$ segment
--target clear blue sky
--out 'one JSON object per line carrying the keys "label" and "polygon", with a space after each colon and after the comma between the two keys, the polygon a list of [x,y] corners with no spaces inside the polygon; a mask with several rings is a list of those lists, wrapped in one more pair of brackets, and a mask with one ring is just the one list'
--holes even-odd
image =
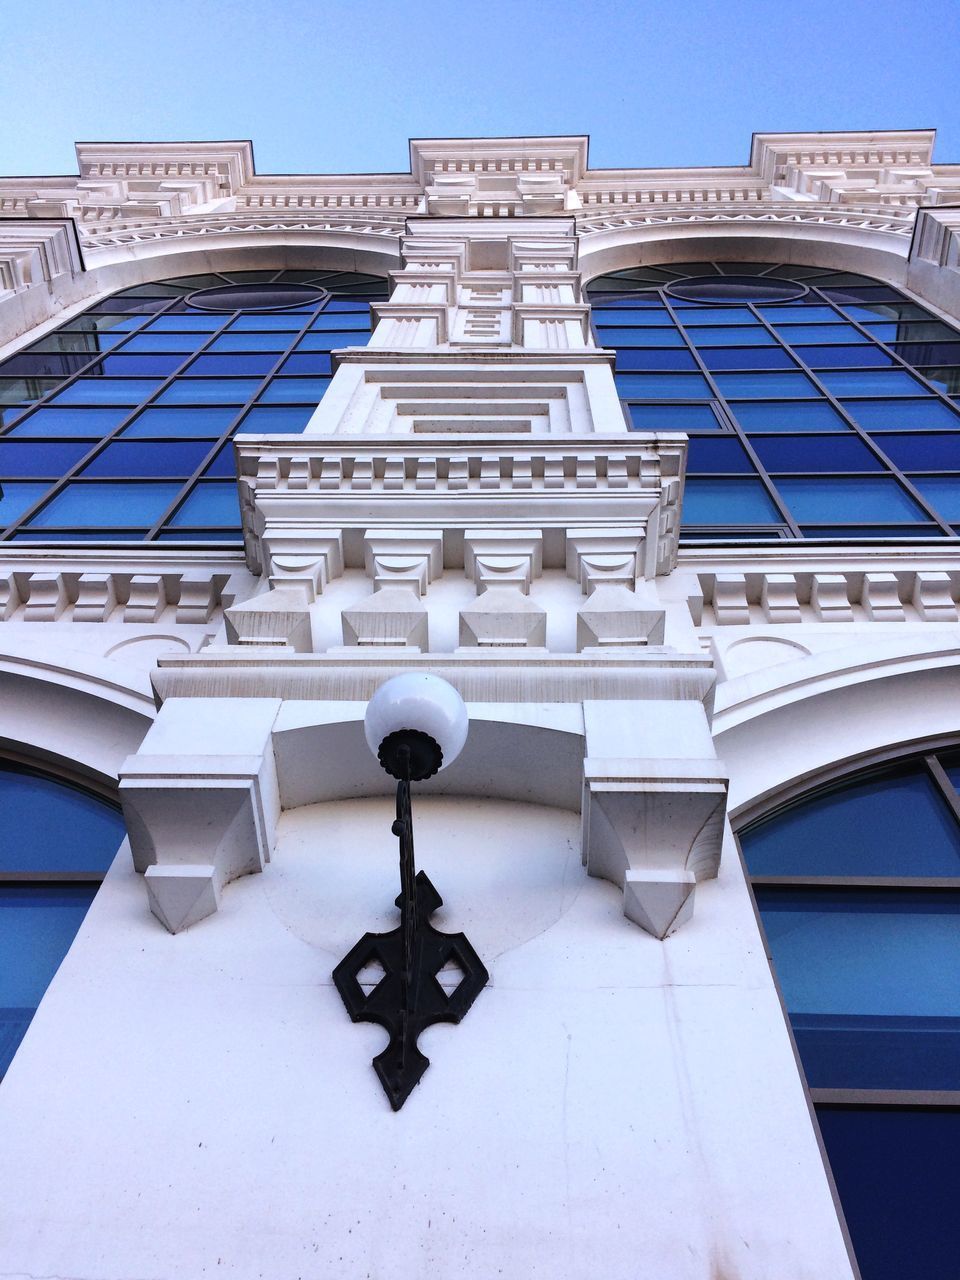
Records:
{"label": "clear blue sky", "polygon": [[960,162],[960,0],[925,0],[913,6],[879,0],[552,0],[199,0],[0,0],[0,46],[4,51],[0,104],[0,174],[75,173],[74,140],[253,139],[258,172],[405,171],[409,136],[590,133],[592,167],[745,164],[753,130],[810,130],[938,127],[937,160]]}

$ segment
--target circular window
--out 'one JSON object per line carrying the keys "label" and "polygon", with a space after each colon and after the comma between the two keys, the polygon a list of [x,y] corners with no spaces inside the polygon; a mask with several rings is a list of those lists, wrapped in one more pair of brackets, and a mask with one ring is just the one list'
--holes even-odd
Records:
{"label": "circular window", "polygon": [[190,294],[186,300],[189,305],[198,309],[217,312],[248,311],[273,311],[318,304],[328,295],[324,290],[308,285],[276,283],[247,283],[245,284],[223,285],[200,290]]}
{"label": "circular window", "polygon": [[708,303],[738,303],[747,302],[760,303],[787,302],[803,297],[808,291],[806,286],[794,282],[758,278],[754,276],[741,276],[732,275],[695,277],[667,285],[664,292],[680,300]]}

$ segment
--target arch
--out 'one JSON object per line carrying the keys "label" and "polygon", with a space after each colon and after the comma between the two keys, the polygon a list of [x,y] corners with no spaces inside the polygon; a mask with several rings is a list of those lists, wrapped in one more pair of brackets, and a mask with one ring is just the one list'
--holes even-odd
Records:
{"label": "arch", "polygon": [[[804,215],[755,215],[770,221],[746,220],[724,223],[675,220],[639,225],[629,218],[622,218],[622,224],[582,230],[579,262],[585,285],[601,274],[634,266],[659,265],[707,260],[726,261],[773,261],[857,272],[900,287],[906,285],[910,235],[857,224],[868,219],[842,216],[828,220],[819,212],[807,222],[798,220]],[[614,225],[619,219],[605,220]]]}

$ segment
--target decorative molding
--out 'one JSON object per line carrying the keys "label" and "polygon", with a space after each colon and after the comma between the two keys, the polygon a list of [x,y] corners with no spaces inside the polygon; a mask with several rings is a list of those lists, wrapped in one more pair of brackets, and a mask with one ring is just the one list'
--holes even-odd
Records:
{"label": "decorative molding", "polygon": [[85,269],[75,225],[70,219],[37,219],[0,217],[0,300],[38,285],[50,284],[64,277],[73,278]]}
{"label": "decorative molding", "polygon": [[71,568],[55,572],[21,569],[0,574],[0,620],[36,622],[112,622],[138,623],[158,621],[168,607],[174,609],[177,623],[208,623],[222,607],[230,605],[240,592],[250,589],[228,570],[186,569],[145,574],[101,569],[93,571]]}

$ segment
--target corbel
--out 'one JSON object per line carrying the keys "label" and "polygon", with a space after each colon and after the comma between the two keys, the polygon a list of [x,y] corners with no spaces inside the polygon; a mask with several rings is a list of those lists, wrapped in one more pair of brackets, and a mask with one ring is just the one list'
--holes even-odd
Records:
{"label": "corbel", "polygon": [[566,532],[566,565],[568,575],[575,578],[589,598],[577,613],[577,650],[595,646],[632,646],[664,643],[665,612],[653,586],[638,579],[642,571],[644,529],[635,527],[622,529],[571,529]]}
{"label": "corbel", "polygon": [[715,619],[717,625],[734,625],[749,624],[750,616],[745,575],[736,573],[724,573],[715,575],[713,586],[713,597],[712,601]]}
{"label": "corbel", "polygon": [[73,622],[90,622],[101,623],[106,621],[117,605],[116,586],[114,575],[110,573],[82,573],[77,582],[77,596],[72,616]]}
{"label": "corbel", "polygon": [[532,580],[542,574],[542,535],[539,531],[502,529],[495,530],[466,529],[464,535],[464,564],[466,576],[473,578],[479,596],[493,587],[515,588],[525,596],[529,594]]}
{"label": "corbel", "polygon": [[411,648],[425,652],[429,649],[427,611],[412,585],[385,585],[341,613],[344,644],[350,646],[397,646]]}
{"label": "corbel", "polygon": [[281,586],[225,609],[224,616],[228,644],[234,645],[264,645],[288,648],[298,652],[313,652],[310,609],[299,586],[287,587]]}
{"label": "corbel", "polygon": [[958,617],[958,608],[953,598],[951,578],[947,572],[919,571],[915,574],[912,596],[912,604],[924,621],[956,621]]}
{"label": "corbel", "polygon": [[268,526],[262,537],[268,578],[271,588],[283,587],[300,592],[306,604],[312,603],[331,580],[342,575],[344,566],[342,532],[338,529],[282,528]]}
{"label": "corbel", "polygon": [[27,577],[24,621],[53,621],[60,617],[69,602],[65,579],[63,573],[32,573]]}
{"label": "corbel", "polygon": [[821,622],[844,622],[853,621],[853,611],[850,603],[847,577],[843,574],[834,574],[818,573],[813,575],[811,587],[811,605],[816,616]]}
{"label": "corbel", "polygon": [[761,608],[765,619],[771,623],[797,623],[801,621],[801,613],[797,593],[798,587],[795,575],[787,573],[770,573],[763,576],[761,590]]}
{"label": "corbel", "polygon": [[127,603],[124,608],[123,621],[127,623],[153,623],[159,619],[167,604],[165,585],[163,577],[158,574],[132,575],[129,583]]}
{"label": "corbel", "polygon": [[899,595],[899,581],[894,573],[866,573],[863,577],[861,601],[867,617],[873,621],[905,621],[905,615]]}
{"label": "corbel", "polygon": [[21,597],[15,574],[11,573],[0,577],[0,621],[6,621],[14,614],[21,604]]}
{"label": "corbel", "polygon": [[220,604],[220,591],[227,578],[227,574],[212,574],[208,572],[196,571],[182,574],[179,583],[179,597],[176,610],[176,622],[207,624]]}
{"label": "corbel", "polygon": [[400,528],[367,530],[364,537],[364,561],[367,574],[372,579],[375,593],[390,587],[407,587],[414,591],[418,599],[423,596],[429,584],[441,575],[443,568],[443,535],[441,530],[417,530]]}

